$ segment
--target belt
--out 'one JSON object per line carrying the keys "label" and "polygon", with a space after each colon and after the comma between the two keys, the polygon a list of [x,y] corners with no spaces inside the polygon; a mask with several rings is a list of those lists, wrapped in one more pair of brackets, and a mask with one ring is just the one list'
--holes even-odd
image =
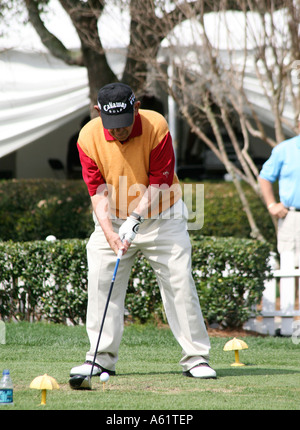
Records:
{"label": "belt", "polygon": [[289,211],[293,211],[300,212],[300,208],[290,207],[288,209]]}

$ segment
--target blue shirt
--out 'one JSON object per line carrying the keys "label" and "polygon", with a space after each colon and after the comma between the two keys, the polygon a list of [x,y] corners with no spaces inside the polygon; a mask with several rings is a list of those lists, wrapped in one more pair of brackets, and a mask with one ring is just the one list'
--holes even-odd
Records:
{"label": "blue shirt", "polygon": [[278,179],[279,185],[279,193],[280,201],[287,207],[293,207],[300,208],[300,135],[284,141],[279,144],[273,149],[270,157],[264,164],[260,173],[260,177],[269,181],[272,183]]}

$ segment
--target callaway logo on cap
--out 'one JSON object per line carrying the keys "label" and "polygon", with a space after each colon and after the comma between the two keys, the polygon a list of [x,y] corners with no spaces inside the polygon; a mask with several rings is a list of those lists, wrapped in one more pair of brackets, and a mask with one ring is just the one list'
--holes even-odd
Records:
{"label": "callaway logo on cap", "polygon": [[97,100],[99,108],[101,112],[101,117],[104,128],[109,129],[128,127],[133,123],[134,117],[134,110],[135,96],[132,90],[128,85],[121,83],[113,83],[102,87],[99,91]]}

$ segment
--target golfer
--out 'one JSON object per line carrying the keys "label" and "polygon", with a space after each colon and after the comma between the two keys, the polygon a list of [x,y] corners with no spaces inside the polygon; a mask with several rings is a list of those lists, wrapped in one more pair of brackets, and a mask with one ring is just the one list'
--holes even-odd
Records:
{"label": "golfer", "polygon": [[84,364],[72,368],[69,375],[90,375],[101,322],[111,282],[118,251],[122,249],[123,253],[109,304],[93,372],[93,376],[105,371],[113,376],[115,372],[123,329],[125,295],[132,266],[139,250],[151,264],[156,276],[169,325],[182,350],[181,364],[184,375],[197,378],[216,378],[216,372],[208,365],[210,344],[191,271],[191,246],[187,228],[186,208],[181,198],[181,188],[174,170],[174,154],[171,136],[165,118],[155,111],[142,110],[131,88],[123,83],[112,83],[100,89],[96,106],[99,116],[84,126],[79,134],[78,147],[82,168],[82,174],[91,198],[95,228],[87,244],[88,272],[88,301],[86,326],[90,344]]}

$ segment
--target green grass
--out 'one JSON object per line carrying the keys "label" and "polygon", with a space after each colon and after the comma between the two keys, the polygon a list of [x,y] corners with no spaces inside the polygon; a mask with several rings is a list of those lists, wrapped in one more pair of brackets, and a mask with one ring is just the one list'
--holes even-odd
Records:
{"label": "green grass", "polygon": [[[249,348],[240,352],[240,360],[247,365],[240,368],[231,367],[234,357],[234,352],[224,352],[223,347],[229,338],[212,337],[211,364],[216,370],[219,377],[215,380],[197,380],[182,376],[181,369],[178,363],[181,357],[181,350],[168,328],[160,328],[150,325],[126,325],[121,346],[116,376],[110,378],[104,392],[98,377],[93,377],[93,391],[75,391],[70,389],[68,382],[70,368],[83,362],[89,345],[85,329],[81,326],[71,327],[42,323],[8,323],[6,327],[6,344],[0,346],[0,372],[5,368],[10,369],[14,384],[14,405],[0,409],[29,410],[105,410],[109,411],[142,410],[190,411],[195,410],[300,410],[300,372],[299,353],[300,345],[295,345],[290,338],[256,337],[243,337]],[[45,373],[54,377],[60,385],[60,390],[48,391],[46,407],[40,405],[41,396],[40,391],[29,388],[30,382],[36,377]]]}

